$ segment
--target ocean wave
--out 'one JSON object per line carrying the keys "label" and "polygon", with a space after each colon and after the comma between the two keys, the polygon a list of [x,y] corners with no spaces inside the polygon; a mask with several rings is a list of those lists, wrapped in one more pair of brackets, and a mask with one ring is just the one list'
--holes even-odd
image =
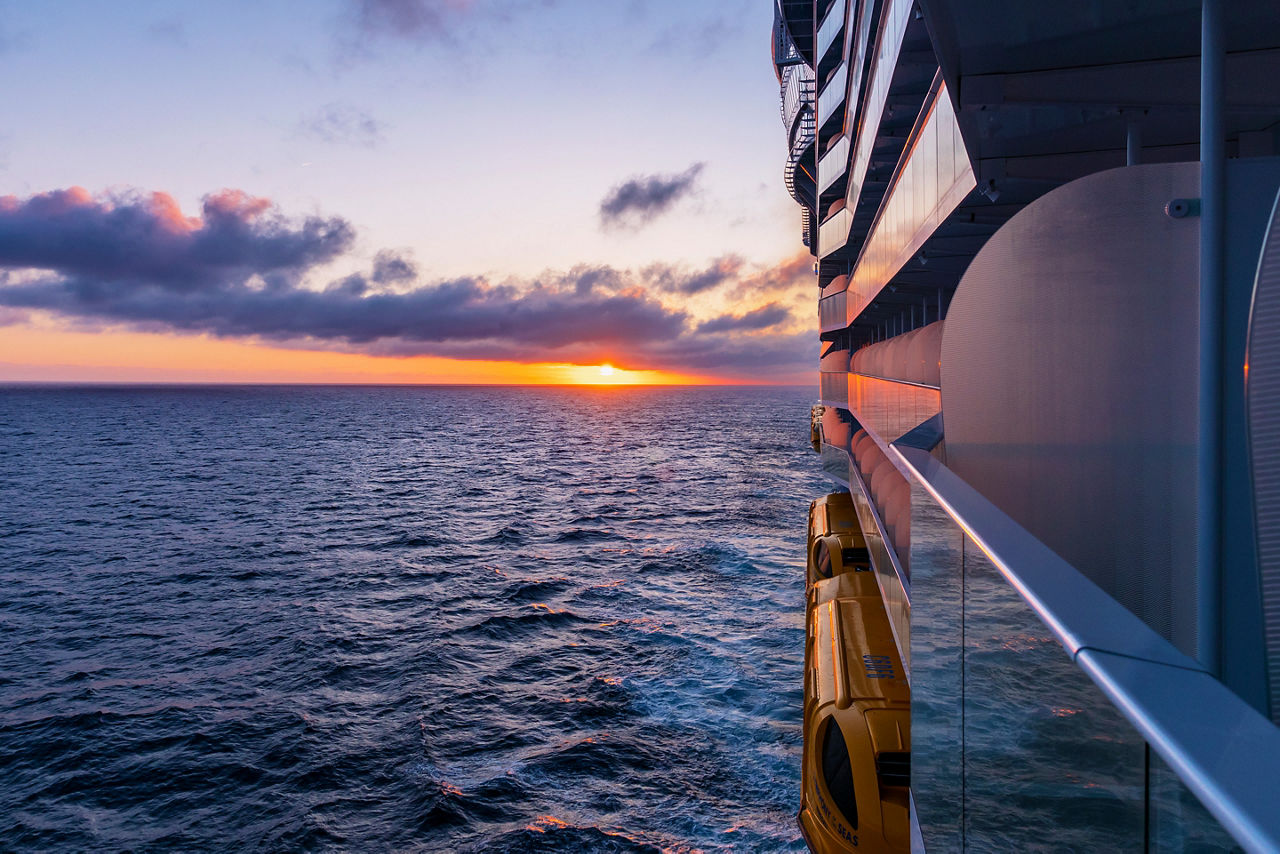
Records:
{"label": "ocean wave", "polygon": [[[740,416],[736,440],[771,447],[808,408],[807,396],[787,390],[280,389],[39,393],[3,391],[5,436],[39,436],[8,443],[0,456],[0,529],[8,596],[0,598],[0,749],[7,771],[0,783],[0,846],[12,851],[255,849],[633,851],[793,850],[801,845],[792,817],[798,798],[801,632],[783,630],[802,601],[803,511],[822,483],[816,473],[729,453],[721,433],[666,426],[701,423],[708,395]],[[514,413],[519,435],[486,430],[495,412]],[[620,439],[603,452],[597,430],[606,416]]]}

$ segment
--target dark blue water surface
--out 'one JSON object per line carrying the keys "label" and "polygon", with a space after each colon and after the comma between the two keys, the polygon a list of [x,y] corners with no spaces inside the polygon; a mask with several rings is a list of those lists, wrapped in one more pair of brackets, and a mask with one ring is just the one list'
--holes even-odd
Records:
{"label": "dark blue water surface", "polygon": [[806,440],[810,389],[256,388],[0,389],[0,846],[7,850],[237,849],[684,851],[796,849],[803,628],[803,541],[807,501],[826,489]]}

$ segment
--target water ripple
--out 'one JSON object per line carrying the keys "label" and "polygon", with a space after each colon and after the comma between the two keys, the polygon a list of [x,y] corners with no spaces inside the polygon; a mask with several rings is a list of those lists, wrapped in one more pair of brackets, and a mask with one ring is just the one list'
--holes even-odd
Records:
{"label": "water ripple", "polygon": [[289,849],[660,852],[801,849],[794,822],[798,791],[803,531],[806,502],[823,487],[806,444],[809,389],[164,388],[30,389],[0,390],[0,659],[0,836],[7,851]]}

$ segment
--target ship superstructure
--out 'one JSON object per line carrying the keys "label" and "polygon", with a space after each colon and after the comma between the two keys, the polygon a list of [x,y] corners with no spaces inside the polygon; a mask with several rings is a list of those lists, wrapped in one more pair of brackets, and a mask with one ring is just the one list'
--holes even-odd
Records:
{"label": "ship superstructure", "polygon": [[1183,850],[1200,846],[1280,851],[1280,387],[1280,13],[1272,2],[953,0],[776,0],[773,57],[782,93],[788,191],[802,208],[801,233],[815,260],[820,330],[821,465],[851,496],[911,690],[911,798],[914,845],[933,850]]}

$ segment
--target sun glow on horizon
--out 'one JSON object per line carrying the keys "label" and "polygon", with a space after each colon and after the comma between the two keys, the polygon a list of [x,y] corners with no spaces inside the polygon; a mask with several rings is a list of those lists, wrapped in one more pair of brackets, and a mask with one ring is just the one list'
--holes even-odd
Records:
{"label": "sun glow on horizon", "polygon": [[595,365],[583,365],[565,364],[556,367],[564,373],[564,382],[579,385],[610,386],[682,384],[715,381],[711,378],[695,377],[656,370],[636,370],[620,368],[608,362]]}
{"label": "sun glow on horizon", "polygon": [[469,361],[427,356],[391,357],[285,347],[264,342],[117,329],[76,329],[45,313],[32,312],[26,321],[6,326],[0,337],[0,382],[255,383],[582,385],[600,386],[722,384],[733,379],[655,370],[629,370],[610,363],[578,364],[537,362]]}

